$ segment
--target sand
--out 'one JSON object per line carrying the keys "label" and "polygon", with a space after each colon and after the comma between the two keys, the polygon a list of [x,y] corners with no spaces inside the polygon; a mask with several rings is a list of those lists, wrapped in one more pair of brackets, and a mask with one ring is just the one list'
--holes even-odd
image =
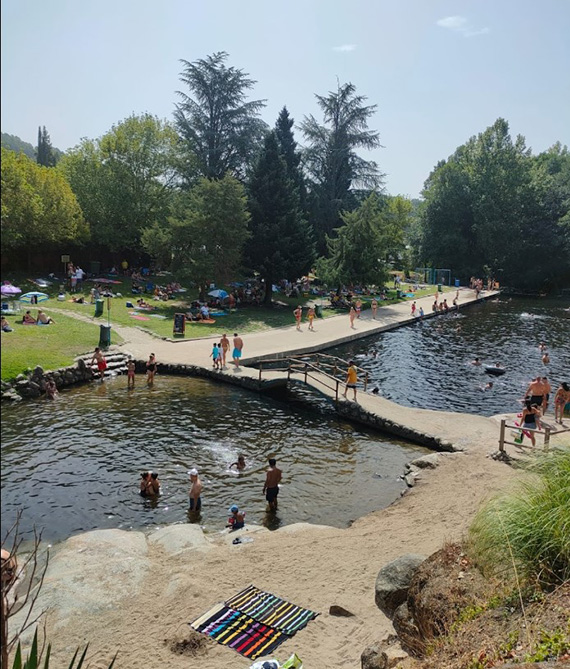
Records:
{"label": "sand", "polygon": [[[442,454],[437,469],[424,471],[416,485],[391,507],[365,516],[346,529],[328,528],[305,525],[252,535],[253,542],[237,546],[224,542],[209,552],[190,551],[171,556],[156,544],[150,550],[151,569],[139,584],[110,610],[58,620],[57,610],[50,613],[48,628],[59,667],[76,646],[89,641],[92,667],[106,667],[113,654],[119,649],[118,667],[140,667],[142,663],[160,667],[213,669],[248,667],[252,663],[229,649],[208,640],[206,652],[195,658],[174,654],[164,642],[188,631],[188,622],[251,583],[297,604],[320,612],[318,618],[280,647],[274,655],[282,661],[295,651],[303,660],[305,669],[360,667],[360,654],[367,645],[384,637],[391,629],[391,624],[374,604],[374,586],[378,570],[389,561],[407,552],[429,555],[447,542],[461,538],[480,504],[489,494],[504,489],[517,474],[511,466],[487,457],[496,447],[496,443],[472,445],[466,453]],[[333,617],[327,612],[332,604],[340,605],[355,614],[352,618]],[[73,591],[73,579],[66,585]],[[334,489],[330,501],[334,505]]]}

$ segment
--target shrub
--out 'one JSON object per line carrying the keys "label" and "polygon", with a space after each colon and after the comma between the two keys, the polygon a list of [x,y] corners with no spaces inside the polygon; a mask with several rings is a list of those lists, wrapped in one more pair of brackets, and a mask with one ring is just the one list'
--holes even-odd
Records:
{"label": "shrub", "polygon": [[509,578],[514,576],[531,581],[536,581],[542,586],[552,586],[570,579],[570,449],[558,449],[550,453],[541,455],[528,468],[531,474],[513,490],[492,499],[481,508],[470,529],[470,551],[484,572]]}

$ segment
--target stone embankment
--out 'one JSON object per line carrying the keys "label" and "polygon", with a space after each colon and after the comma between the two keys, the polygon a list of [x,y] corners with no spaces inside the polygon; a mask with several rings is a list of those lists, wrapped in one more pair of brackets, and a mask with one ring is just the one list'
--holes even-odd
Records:
{"label": "stone embankment", "polygon": [[[2,393],[0,398],[4,401],[18,401],[24,399],[36,399],[45,394],[47,382],[53,379],[58,389],[91,381],[95,377],[91,364],[92,352],[78,357],[74,365],[53,370],[44,370],[41,366],[37,366],[27,374],[19,374],[12,383],[2,381],[1,389]],[[128,353],[117,350],[111,350],[106,355],[107,364],[106,377],[112,376],[126,372],[126,364],[128,357]]]}

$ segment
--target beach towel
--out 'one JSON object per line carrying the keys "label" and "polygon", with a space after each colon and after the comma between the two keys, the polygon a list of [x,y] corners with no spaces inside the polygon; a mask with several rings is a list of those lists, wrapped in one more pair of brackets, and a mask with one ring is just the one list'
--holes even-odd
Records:
{"label": "beach towel", "polygon": [[246,657],[253,659],[271,653],[283,642],[290,638],[316,617],[318,613],[295,605],[272,594],[251,585],[223,603],[218,604],[190,624],[193,629],[212,638],[222,645],[227,645]]}
{"label": "beach towel", "polygon": [[222,645],[226,645],[235,650],[243,656],[253,660],[260,656],[271,653],[283,642],[290,637],[274,628],[261,624],[250,617],[223,604],[218,604],[190,624],[193,629],[213,639]]}
{"label": "beach towel", "polygon": [[140,314],[133,312],[129,312],[130,317],[138,320],[145,321],[149,321],[150,319],[149,317],[140,315]]}
{"label": "beach towel", "polygon": [[226,605],[249,615],[257,621],[276,628],[291,636],[306,626],[308,622],[314,619],[318,614],[310,610],[295,605],[272,594],[261,590],[252,584],[227,601]]}

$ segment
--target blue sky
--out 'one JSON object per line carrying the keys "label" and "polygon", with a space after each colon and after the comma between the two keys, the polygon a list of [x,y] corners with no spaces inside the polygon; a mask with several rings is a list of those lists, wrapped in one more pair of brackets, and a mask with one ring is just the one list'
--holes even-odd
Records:
{"label": "blue sky", "polygon": [[384,148],[370,153],[386,174],[386,191],[416,197],[434,164],[500,116],[508,120],[513,134],[523,134],[535,153],[546,149],[557,140],[570,145],[570,0],[290,0],[286,3],[263,0],[200,2],[189,0],[2,0],[1,129],[35,145],[38,125],[46,125],[54,146],[66,150],[84,137],[96,138],[131,113],[150,112],[162,118],[171,118],[179,83],[180,59],[192,61],[222,49],[230,54],[229,63],[246,71],[258,82],[251,95],[268,100],[262,117],[272,126],[283,104],[297,121],[310,112],[320,119],[314,96],[336,89],[336,80],[353,82],[370,103],[379,105],[370,126],[379,131]]}

